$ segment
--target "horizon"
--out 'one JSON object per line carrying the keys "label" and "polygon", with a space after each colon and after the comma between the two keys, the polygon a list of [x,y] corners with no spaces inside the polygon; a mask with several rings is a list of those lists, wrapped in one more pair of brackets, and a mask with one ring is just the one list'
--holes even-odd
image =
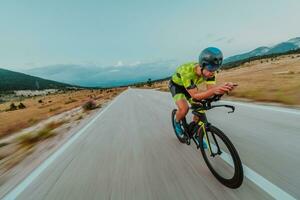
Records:
{"label": "horizon", "polygon": [[[173,60],[179,63],[188,60],[196,60],[200,51],[208,46],[218,46],[224,53],[224,58],[250,51],[261,46],[269,46],[300,36],[300,28],[297,21],[300,17],[299,13],[300,3],[294,0],[285,1],[281,0],[261,2],[257,0],[250,3],[229,1],[231,3],[225,2],[191,1],[184,2],[176,1],[171,4],[156,1],[150,2],[100,2],[92,1],[82,3],[66,1],[41,3],[37,2],[23,3],[6,2],[0,9],[0,14],[3,26],[3,31],[0,41],[1,45],[0,50],[0,67],[12,70],[24,70],[56,65],[72,65],[106,67],[125,66],[169,60]],[[275,16],[283,13],[290,13],[279,18]],[[263,7],[265,12],[255,12]],[[228,11],[224,17],[224,10]],[[4,20],[9,17],[10,21]],[[276,18],[276,22],[272,19]]]}
{"label": "horizon", "polygon": [[[124,67],[124,66],[128,67],[141,65],[145,64],[149,64],[163,62],[167,62],[169,61],[176,62],[176,60],[179,65],[181,63],[177,60],[173,59],[174,60],[168,59],[170,60],[159,60],[146,62],[142,63],[143,62],[128,63],[128,64],[121,62],[116,63],[118,64],[110,65],[97,65],[93,63],[77,64],[76,63],[72,64],[73,63],[67,63],[69,64],[63,63],[59,64],[59,63],[51,65],[38,66],[34,67],[30,67],[30,66],[24,69],[23,69],[13,66],[4,67],[0,66],[0,68],[5,69],[12,70],[18,72],[25,73],[28,71],[37,69],[50,68],[59,66],[59,67],[63,66],[68,67],[85,67],[102,68],[100,69],[107,68],[111,68],[109,67],[117,68]],[[291,38],[290,38],[284,41],[279,42],[271,45],[269,46],[264,45],[258,46],[252,49],[245,51],[232,55],[225,57],[224,58],[225,61],[228,58],[243,54],[248,53],[254,50],[264,47],[271,48],[275,46],[280,43],[285,42],[292,39],[299,38],[300,38],[300,36],[295,37]]]}

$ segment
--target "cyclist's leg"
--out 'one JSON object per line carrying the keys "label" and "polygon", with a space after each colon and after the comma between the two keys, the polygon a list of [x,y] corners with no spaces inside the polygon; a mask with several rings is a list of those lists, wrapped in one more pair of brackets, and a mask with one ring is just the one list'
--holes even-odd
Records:
{"label": "cyclist's leg", "polygon": [[171,81],[170,80],[169,87],[170,91],[173,97],[173,99],[178,108],[176,112],[176,116],[174,120],[175,129],[176,133],[182,135],[183,133],[183,129],[182,131],[180,120],[182,120],[184,118],[188,111],[189,106],[188,105],[186,97],[184,94],[184,90],[183,86],[180,86],[176,85]]}
{"label": "cyclist's leg", "polygon": [[[178,108],[176,112],[174,123],[175,125],[175,129],[177,134],[183,134],[183,131],[180,120],[181,121],[185,117],[188,112],[189,107],[187,102],[186,99],[182,98],[181,99],[177,99],[175,102]],[[178,97],[182,95],[183,94],[179,94],[175,97],[179,98]]]}
{"label": "cyclist's leg", "polygon": [[181,98],[181,99],[176,100],[176,102],[175,102],[178,108],[176,114],[176,121],[178,122],[184,118],[188,112],[189,108],[189,106],[187,100],[185,98]]}
{"label": "cyclist's leg", "polygon": [[[199,117],[195,115],[193,115],[193,120],[196,124],[199,120]],[[187,98],[190,105],[191,104],[192,106],[193,102],[193,101],[191,97],[189,95],[189,98]]]}
{"label": "cyclist's leg", "polygon": [[170,81],[169,84],[169,89],[173,97],[173,99],[178,108],[176,114],[176,122],[178,122],[184,118],[188,112],[189,107],[187,99],[188,99],[186,93],[187,93],[186,89],[182,86],[177,85]]}

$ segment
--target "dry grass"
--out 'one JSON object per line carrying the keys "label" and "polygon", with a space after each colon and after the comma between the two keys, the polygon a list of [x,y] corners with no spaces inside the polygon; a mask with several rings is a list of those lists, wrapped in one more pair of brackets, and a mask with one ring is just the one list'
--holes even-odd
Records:
{"label": "dry grass", "polygon": [[36,155],[42,154],[50,149],[54,148],[57,143],[65,137],[68,132],[71,128],[72,124],[77,123],[77,121],[83,118],[87,114],[80,111],[72,112],[72,111],[63,117],[58,118],[51,120],[47,123],[41,126],[37,126],[36,128],[31,131],[23,133],[19,133],[15,135],[8,140],[3,141],[0,145],[0,182],[3,177],[2,175],[11,170],[20,163],[27,165],[29,161],[21,162],[30,155],[34,153],[33,157],[29,159],[37,159]]}
{"label": "dry grass", "polygon": [[[79,109],[75,109],[67,113],[63,113],[62,117],[56,117],[46,124],[42,123],[38,125],[31,131],[25,132],[19,132],[4,140],[0,145],[0,182],[4,183],[6,181],[5,176],[14,176],[21,171],[17,166],[29,166],[34,160],[38,159],[40,155],[47,154],[46,152],[56,147],[63,138],[67,138],[70,129],[88,114]],[[97,103],[97,107],[101,107],[101,104],[109,100],[123,90],[117,89],[113,89],[113,90],[103,95],[98,95],[92,96],[87,93],[82,93],[84,94],[81,99],[79,94],[71,94],[73,99],[77,99],[65,105],[65,99],[58,95],[50,100],[46,97],[44,97],[42,103],[38,103],[39,99],[29,99],[29,108],[21,111],[19,110],[1,113],[4,121],[6,117],[13,119],[14,124],[11,124],[11,129],[5,129],[11,131],[17,131],[22,127],[27,127],[39,122],[41,119],[37,113],[44,113],[43,117],[47,118],[51,117],[54,113],[65,109],[63,106],[70,108],[81,106],[87,100],[96,97],[101,97],[93,101]],[[52,112],[48,111],[52,108]],[[29,115],[29,118],[24,118]],[[6,120],[7,124],[10,121]],[[75,104],[72,106],[69,104]],[[20,114],[22,116],[18,118]],[[1,120],[0,123],[4,123]]]}
{"label": "dry grass", "polygon": [[76,99],[68,98],[70,99],[66,101],[65,104],[69,104],[77,101]]}
{"label": "dry grass", "polygon": [[[244,64],[236,68],[224,70],[217,75],[218,84],[229,82],[234,82],[240,84],[230,95],[230,96],[250,99],[258,101],[275,102],[291,105],[300,105],[300,55],[294,55],[292,56],[281,56],[274,59],[263,59]],[[151,88],[155,88],[161,91],[169,91],[168,86],[168,81],[156,82]],[[143,88],[149,88],[147,85]],[[200,89],[204,89],[202,86]]]}
{"label": "dry grass", "polygon": [[239,85],[231,94],[232,96],[237,97],[247,98],[259,101],[276,102],[282,103],[290,105],[300,105],[300,61],[299,57],[294,56],[294,58],[287,56],[280,56],[276,60],[270,61],[270,59],[263,59],[263,64],[261,61],[257,61],[250,63],[245,64],[237,68],[232,69],[221,72],[218,78],[219,83],[228,82],[230,81],[238,83]]}
{"label": "dry grass", "polygon": [[53,130],[59,127],[66,122],[64,121],[55,121],[45,125],[44,127],[39,130],[34,131],[32,132],[28,132],[17,137],[10,143],[2,143],[0,146],[0,172],[4,172],[12,168],[23,160],[29,155],[33,152],[35,151],[36,145],[36,144],[40,142],[56,135],[56,132]]}
{"label": "dry grass", "polygon": [[[60,94],[53,94],[44,96],[34,97],[27,98],[22,100],[22,103],[26,105],[26,108],[12,111],[6,112],[12,102],[7,102],[3,104],[0,104],[0,137],[4,137],[20,130],[28,127],[42,120],[58,114],[81,106],[88,100],[95,97],[95,100],[99,108],[103,103],[108,101],[125,89],[123,88],[117,88],[105,91],[97,90],[92,90],[70,91]],[[15,101],[14,104],[19,105],[19,102]]]}
{"label": "dry grass", "polygon": [[80,120],[83,119],[83,115],[81,115],[77,117],[76,120]]}
{"label": "dry grass", "polygon": [[34,147],[29,145],[25,146],[11,145],[9,148],[8,152],[10,151],[14,153],[10,154],[4,158],[3,157],[0,161],[0,175],[11,169],[22,161],[29,155],[34,151]]}
{"label": "dry grass", "polygon": [[33,144],[51,137],[55,136],[55,132],[53,130],[65,123],[65,121],[61,121],[55,122],[55,121],[46,125],[46,126],[39,130],[34,132],[30,132],[23,134],[16,138],[17,142],[26,146],[27,145],[33,145]]}

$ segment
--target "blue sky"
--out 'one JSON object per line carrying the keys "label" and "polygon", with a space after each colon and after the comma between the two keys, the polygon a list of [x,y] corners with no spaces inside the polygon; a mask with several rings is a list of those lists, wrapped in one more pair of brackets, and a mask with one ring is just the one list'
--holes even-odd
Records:
{"label": "blue sky", "polygon": [[48,65],[63,64],[93,65],[100,66],[118,65],[151,62],[162,60],[196,60],[200,50],[208,46],[217,46],[223,50],[225,57],[250,50],[263,45],[269,46],[300,35],[300,28],[298,20],[300,19],[300,0],[253,0],[249,1],[227,0],[189,0],[181,1],[177,0],[169,1],[160,0],[144,1],[113,1],[91,0],[79,1],[74,0],[24,1],[9,0],[0,2],[0,67],[10,69],[26,69]]}

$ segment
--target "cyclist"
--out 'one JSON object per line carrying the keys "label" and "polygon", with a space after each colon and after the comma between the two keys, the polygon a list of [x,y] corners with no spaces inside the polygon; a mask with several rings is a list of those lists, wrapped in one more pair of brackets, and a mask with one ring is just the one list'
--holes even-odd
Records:
{"label": "cyclist", "polygon": [[[192,62],[184,64],[180,66],[176,69],[176,73],[172,77],[169,83],[169,88],[175,102],[178,108],[176,113],[175,126],[175,130],[178,135],[183,136],[183,131],[181,127],[180,121],[185,117],[188,112],[189,107],[188,102],[191,103],[193,98],[199,100],[208,98],[216,94],[223,94],[232,90],[235,85],[231,82],[216,86],[216,81],[215,74],[221,67],[223,60],[223,55],[221,51],[217,48],[213,47],[208,47],[201,52],[199,56],[199,62],[197,63]],[[200,91],[197,86],[198,86],[202,83],[205,83],[207,90],[205,91]],[[193,117],[195,122],[198,120],[196,116]]]}

